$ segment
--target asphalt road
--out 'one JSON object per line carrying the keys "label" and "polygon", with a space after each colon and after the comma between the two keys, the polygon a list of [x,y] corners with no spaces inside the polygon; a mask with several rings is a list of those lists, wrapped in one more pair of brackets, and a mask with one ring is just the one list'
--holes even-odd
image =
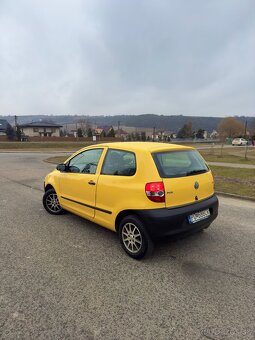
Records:
{"label": "asphalt road", "polygon": [[193,339],[255,339],[255,203],[251,202],[225,198],[220,198],[220,215],[208,230],[181,240],[174,240],[157,245],[153,257],[139,262],[131,259],[120,248],[116,234],[70,214],[56,217],[45,212],[41,204],[43,176],[55,166],[43,162],[47,154],[16,153],[8,154],[0,153],[0,339]]}

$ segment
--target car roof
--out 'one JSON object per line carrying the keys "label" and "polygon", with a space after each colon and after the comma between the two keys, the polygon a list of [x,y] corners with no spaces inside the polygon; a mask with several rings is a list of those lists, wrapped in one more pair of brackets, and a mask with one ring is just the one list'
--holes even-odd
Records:
{"label": "car roof", "polygon": [[190,150],[194,149],[194,148],[183,145],[171,144],[167,143],[149,142],[114,142],[110,143],[106,143],[96,144],[94,146],[98,147],[103,146],[101,147],[106,147],[125,150],[136,151],[141,151],[158,152],[176,150]]}

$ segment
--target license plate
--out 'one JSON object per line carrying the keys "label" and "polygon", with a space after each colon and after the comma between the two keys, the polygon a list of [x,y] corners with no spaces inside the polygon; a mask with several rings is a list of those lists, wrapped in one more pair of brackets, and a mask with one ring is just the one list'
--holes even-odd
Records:
{"label": "license plate", "polygon": [[190,224],[192,224],[202,220],[206,219],[210,216],[210,212],[209,209],[205,209],[207,210],[200,211],[188,216],[188,220]]}

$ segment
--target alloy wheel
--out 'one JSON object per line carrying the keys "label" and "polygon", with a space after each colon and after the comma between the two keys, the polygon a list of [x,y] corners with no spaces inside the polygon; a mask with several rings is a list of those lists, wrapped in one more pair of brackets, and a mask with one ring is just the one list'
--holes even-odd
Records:
{"label": "alloy wheel", "polygon": [[58,198],[56,193],[50,193],[47,197],[45,202],[49,210],[54,213],[60,212],[62,209],[59,203]]}
{"label": "alloy wheel", "polygon": [[135,224],[129,222],[124,225],[122,229],[122,240],[124,245],[128,251],[134,254],[138,253],[140,250],[142,246],[142,237],[141,233]]}

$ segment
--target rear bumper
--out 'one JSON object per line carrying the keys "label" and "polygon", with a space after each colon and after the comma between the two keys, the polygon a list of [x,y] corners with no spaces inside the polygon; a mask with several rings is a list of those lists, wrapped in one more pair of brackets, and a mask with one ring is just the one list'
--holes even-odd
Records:
{"label": "rear bumper", "polygon": [[[188,232],[197,231],[202,229],[208,227],[217,216],[218,214],[218,199],[216,195],[213,196],[205,200],[192,204],[186,206],[168,209],[169,208],[157,209],[143,210],[139,210],[139,215],[145,224],[148,232],[152,238],[160,238],[170,236],[176,234]],[[210,215],[207,219],[197,222],[191,225],[188,220],[188,216],[192,214],[206,209],[210,209]]]}

